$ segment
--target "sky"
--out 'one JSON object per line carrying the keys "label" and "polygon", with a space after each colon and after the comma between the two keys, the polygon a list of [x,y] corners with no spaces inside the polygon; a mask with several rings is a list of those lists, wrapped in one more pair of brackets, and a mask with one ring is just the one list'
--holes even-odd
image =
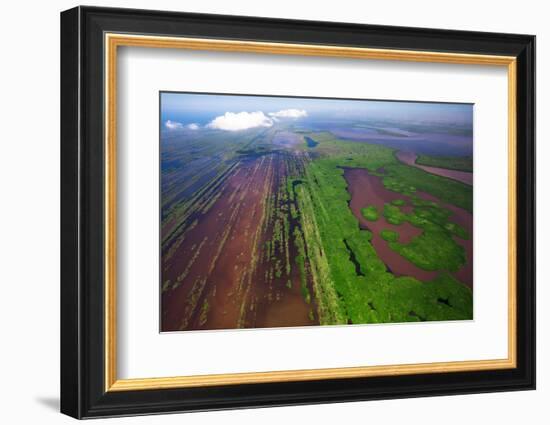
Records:
{"label": "sky", "polygon": [[327,119],[360,120],[386,120],[405,123],[447,123],[471,128],[473,115],[473,105],[469,104],[360,100],[352,100],[235,95],[201,94],[187,93],[161,92],[161,120],[165,129],[171,130],[185,128],[191,130],[198,130],[205,128],[229,131],[237,131],[257,127],[269,127],[282,120],[318,120]]}

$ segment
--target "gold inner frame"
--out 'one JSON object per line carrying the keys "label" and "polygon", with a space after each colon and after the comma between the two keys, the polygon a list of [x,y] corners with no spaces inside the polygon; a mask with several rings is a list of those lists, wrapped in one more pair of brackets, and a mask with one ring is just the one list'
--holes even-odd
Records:
{"label": "gold inner frame", "polygon": [[[349,47],[208,39],[169,37],[106,33],[104,41],[105,51],[105,188],[105,358],[105,391],[122,391],[279,382],[364,377],[491,370],[515,368],[517,363],[516,350],[516,284],[516,255],[517,251],[516,202],[516,58],[512,56],[501,56]],[[117,258],[116,225],[116,190],[117,80],[117,50],[119,46],[180,49],[290,55],[337,57],[346,58],[500,66],[507,67],[508,77],[508,307],[508,357],[503,359],[425,363],[280,371],[126,379],[117,379],[116,271]]]}

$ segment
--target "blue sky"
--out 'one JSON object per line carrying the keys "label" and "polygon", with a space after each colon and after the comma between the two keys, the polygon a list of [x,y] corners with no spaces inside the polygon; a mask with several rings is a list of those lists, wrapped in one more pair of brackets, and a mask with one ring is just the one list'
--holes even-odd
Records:
{"label": "blue sky", "polygon": [[[254,96],[177,93],[161,93],[161,118],[163,122],[182,127],[192,125],[203,126],[213,122],[217,118],[227,121],[231,119],[255,123],[260,126],[277,117],[276,113],[282,111],[292,111],[301,117],[306,116],[310,119],[321,119],[325,117],[344,119],[375,119],[408,122],[432,122],[471,126],[473,113],[473,105],[469,104],[431,103],[391,101],[347,100]],[[244,115],[260,111],[266,119],[259,115]]]}

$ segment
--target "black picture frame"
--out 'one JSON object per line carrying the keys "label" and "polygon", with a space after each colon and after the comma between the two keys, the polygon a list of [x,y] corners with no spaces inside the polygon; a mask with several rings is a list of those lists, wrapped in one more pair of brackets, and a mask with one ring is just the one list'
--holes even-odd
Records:
{"label": "black picture frame", "polygon": [[[535,37],[530,35],[488,33],[245,17],[90,7],[77,7],[61,13],[61,412],[76,418],[84,418],[253,407],[305,404],[535,389]],[[104,175],[105,171],[103,138],[104,132],[104,36],[106,32],[128,33],[308,44],[514,56],[517,60],[517,366],[512,369],[288,382],[111,392],[105,392],[104,291]]]}

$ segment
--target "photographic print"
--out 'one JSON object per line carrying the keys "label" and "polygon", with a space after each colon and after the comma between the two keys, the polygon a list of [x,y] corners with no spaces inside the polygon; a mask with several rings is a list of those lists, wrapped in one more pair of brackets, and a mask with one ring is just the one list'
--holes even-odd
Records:
{"label": "photographic print", "polygon": [[160,250],[161,332],[177,331],[464,320],[473,319],[473,104],[216,94],[173,92],[160,92]]}
{"label": "photographic print", "polygon": [[536,42],[533,35],[274,19],[268,18],[80,6],[61,13],[61,235],[61,340],[60,411],[77,419],[302,404],[312,404],[534,389],[536,368],[535,71]]}

